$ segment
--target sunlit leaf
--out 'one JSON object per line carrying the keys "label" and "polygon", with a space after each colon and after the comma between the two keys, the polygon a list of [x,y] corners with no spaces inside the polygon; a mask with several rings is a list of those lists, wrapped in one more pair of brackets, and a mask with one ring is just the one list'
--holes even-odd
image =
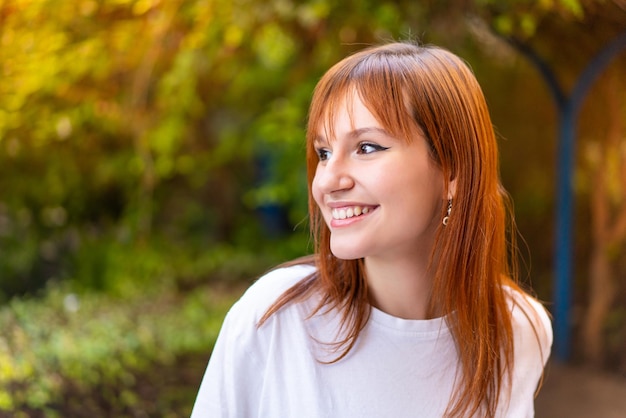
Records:
{"label": "sunlit leaf", "polygon": [[582,18],[584,15],[584,11],[581,2],[578,0],[558,0],[561,5],[568,11],[578,18]]}

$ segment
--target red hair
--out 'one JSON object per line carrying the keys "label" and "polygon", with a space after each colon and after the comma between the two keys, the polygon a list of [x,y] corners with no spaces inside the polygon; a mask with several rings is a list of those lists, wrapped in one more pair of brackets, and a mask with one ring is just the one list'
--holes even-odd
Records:
{"label": "red hair", "polygon": [[[471,70],[459,57],[441,48],[404,43],[394,43],[364,50],[346,58],[332,67],[322,78],[315,89],[310,107],[307,134],[307,161],[310,223],[317,256],[289,264],[308,262],[316,265],[317,271],[284,293],[266,312],[259,325],[285,305],[317,292],[323,296],[317,310],[338,309],[342,314],[344,338],[333,343],[338,350],[337,362],[349,352],[369,318],[370,308],[365,270],[362,260],[344,260],[336,258],[330,251],[330,232],[311,194],[311,185],[319,161],[313,143],[320,126],[330,126],[338,107],[350,91],[356,91],[363,102],[384,128],[396,137],[411,141],[420,134],[426,138],[433,158],[446,179],[455,180],[454,206],[448,224],[439,228],[431,256],[431,268],[435,275],[431,299],[431,316],[435,309],[444,314],[458,347],[460,371],[455,398],[450,400],[447,416],[471,416],[479,411],[490,418],[494,416],[505,380],[513,366],[513,335],[510,309],[504,284],[520,290],[515,284],[516,270],[514,251],[514,233],[508,234],[511,241],[507,246],[507,223],[514,229],[511,217],[507,217],[507,195],[500,183],[496,139],[483,93]],[[446,205],[442,206],[441,218],[445,216]]]}

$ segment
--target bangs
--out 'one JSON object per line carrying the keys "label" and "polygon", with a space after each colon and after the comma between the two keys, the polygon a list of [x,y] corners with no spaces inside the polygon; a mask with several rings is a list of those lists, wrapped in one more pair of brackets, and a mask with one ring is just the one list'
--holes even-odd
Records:
{"label": "bangs", "polygon": [[410,141],[418,134],[423,134],[422,129],[416,121],[407,96],[408,81],[405,74],[409,73],[409,67],[404,62],[409,58],[390,55],[368,55],[361,53],[352,56],[333,67],[319,82],[312,99],[307,130],[307,138],[308,148],[323,133],[327,140],[334,138],[333,123],[339,110],[345,106],[351,118],[352,107],[350,103],[355,93],[384,129],[398,139]]}

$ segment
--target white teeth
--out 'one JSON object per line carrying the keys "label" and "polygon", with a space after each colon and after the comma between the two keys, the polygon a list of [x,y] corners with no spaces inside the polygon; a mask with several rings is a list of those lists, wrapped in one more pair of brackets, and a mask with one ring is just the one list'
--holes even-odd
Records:
{"label": "white teeth", "polygon": [[366,214],[370,211],[370,207],[353,206],[355,207],[349,207],[345,209],[341,208],[342,209],[332,209],[331,214],[334,219],[341,219],[341,220],[364,214]]}

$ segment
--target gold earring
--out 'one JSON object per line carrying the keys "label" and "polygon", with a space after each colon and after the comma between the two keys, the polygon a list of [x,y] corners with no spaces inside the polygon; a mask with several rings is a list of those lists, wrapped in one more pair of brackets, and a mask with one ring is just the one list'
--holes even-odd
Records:
{"label": "gold earring", "polygon": [[451,211],[452,207],[452,199],[449,199],[448,202],[447,210],[447,214],[443,219],[442,223],[445,227],[448,224]]}

